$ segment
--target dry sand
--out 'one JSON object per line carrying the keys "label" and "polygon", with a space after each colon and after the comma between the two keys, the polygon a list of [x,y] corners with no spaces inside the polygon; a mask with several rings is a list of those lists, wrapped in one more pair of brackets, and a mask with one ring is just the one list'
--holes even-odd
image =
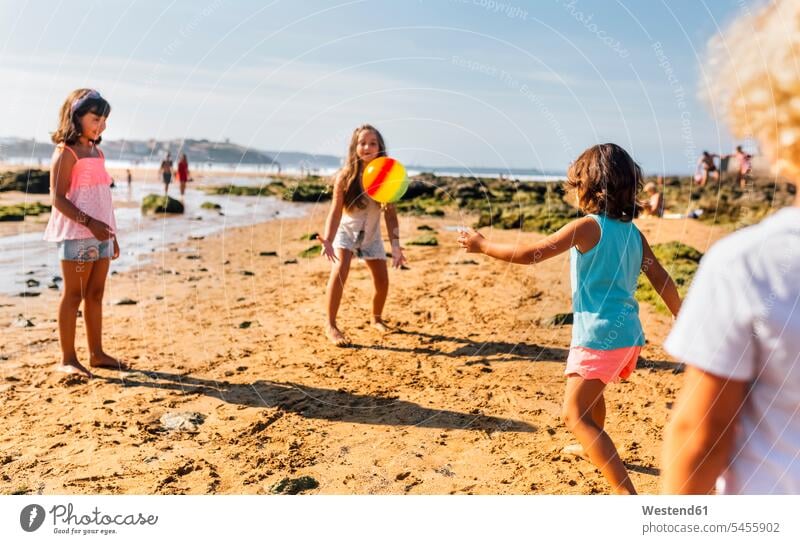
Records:
{"label": "dry sand", "polygon": [[[386,316],[397,331],[383,336],[369,327],[371,279],[363,262],[353,266],[340,313],[340,324],[357,346],[345,349],[331,347],[322,334],[324,294],[329,265],[320,258],[302,259],[296,255],[312,243],[298,240],[303,233],[322,230],[326,206],[310,207],[306,219],[263,223],[202,240],[191,240],[156,257],[150,267],[111,276],[107,284],[104,339],[107,351],[136,367],[131,374],[100,370],[92,381],[51,372],[59,354],[56,319],[58,293],[47,289],[37,298],[0,297],[0,492],[60,494],[126,493],[263,494],[284,477],[312,476],[320,485],[313,493],[336,494],[585,494],[609,492],[609,487],[590,463],[559,453],[572,440],[559,418],[570,326],[550,327],[538,324],[555,313],[571,311],[567,254],[535,267],[513,266],[458,251],[455,232],[443,230],[462,219],[401,218],[404,241],[418,236],[417,226],[424,223],[438,230],[439,247],[407,247],[409,270],[393,270]],[[641,316],[649,342],[630,381],[608,387],[608,428],[640,492],[657,493],[662,429],[681,379],[661,346],[672,320],[643,305]],[[679,239],[703,251],[725,232],[691,221],[641,220],[640,225],[653,243]],[[166,412],[199,412],[205,418],[195,431],[163,431],[159,420]],[[509,241],[538,239],[540,235],[486,230],[492,238]],[[79,356],[86,361],[84,324],[78,321]],[[20,314],[34,325],[24,328],[14,324]],[[135,300],[136,305],[114,305],[125,296]],[[278,256],[259,256],[273,250]]]}

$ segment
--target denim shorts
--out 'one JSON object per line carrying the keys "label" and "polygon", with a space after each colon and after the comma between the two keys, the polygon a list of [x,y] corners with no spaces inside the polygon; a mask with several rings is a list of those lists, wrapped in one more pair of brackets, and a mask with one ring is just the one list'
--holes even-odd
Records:
{"label": "denim shorts", "polygon": [[93,262],[102,259],[111,259],[113,256],[113,238],[104,241],[100,241],[94,238],[89,238],[85,239],[75,239],[65,240],[58,242],[59,260],[86,262]]}
{"label": "denim shorts", "polygon": [[385,250],[383,240],[379,237],[369,243],[364,243],[365,232],[361,231],[355,236],[346,229],[340,229],[337,233],[332,244],[334,248],[346,249],[352,252],[359,258],[363,260],[386,260],[387,256]]}

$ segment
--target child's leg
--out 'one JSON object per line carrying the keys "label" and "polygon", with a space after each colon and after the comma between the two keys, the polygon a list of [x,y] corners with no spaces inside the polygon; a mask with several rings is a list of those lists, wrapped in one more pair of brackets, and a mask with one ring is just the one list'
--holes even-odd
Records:
{"label": "child's leg", "polygon": [[84,317],[86,326],[88,345],[90,353],[90,366],[108,368],[120,369],[124,368],[118,361],[104,352],[102,346],[102,304],[106,280],[111,260],[107,258],[102,258],[94,262],[88,281],[87,288],[84,295]]}
{"label": "child's leg", "polygon": [[337,248],[336,251],[337,260],[332,266],[331,272],[327,286],[327,315],[328,321],[326,333],[329,339],[337,345],[346,345],[348,342],[346,338],[337,327],[336,320],[343,292],[344,285],[348,276],[353,253],[347,249]]}
{"label": "child's leg", "polygon": [[605,406],[599,409],[598,405],[601,400],[605,384],[600,380],[586,380],[577,375],[568,375],[562,417],[567,427],[575,436],[581,444],[590,461],[599,469],[611,485],[614,492],[620,494],[636,494],[635,489],[611,439],[594,418],[602,415],[604,419]]}
{"label": "child's leg", "polygon": [[93,263],[75,261],[61,260],[61,267],[64,280],[62,296],[60,301],[58,317],[59,337],[62,353],[62,359],[56,370],[69,373],[81,373],[91,378],[91,372],[79,363],[75,349],[75,339],[77,315],[78,309],[86,291]]}
{"label": "child's leg", "polygon": [[592,408],[592,419],[595,423],[600,429],[604,429],[604,425],[606,414],[606,407],[604,397],[602,391],[597,400]]}
{"label": "child's leg", "polygon": [[372,303],[372,318],[373,326],[383,332],[389,331],[382,319],[382,313],[388,293],[389,283],[388,267],[384,259],[365,260],[372,275],[375,292]]}
{"label": "child's leg", "polygon": [[[591,417],[599,429],[604,429],[604,425],[606,413],[606,408],[603,394],[601,393],[599,397],[592,407],[591,410]],[[586,457],[586,452],[581,444],[569,444],[562,449],[563,453],[574,455],[581,457]]]}

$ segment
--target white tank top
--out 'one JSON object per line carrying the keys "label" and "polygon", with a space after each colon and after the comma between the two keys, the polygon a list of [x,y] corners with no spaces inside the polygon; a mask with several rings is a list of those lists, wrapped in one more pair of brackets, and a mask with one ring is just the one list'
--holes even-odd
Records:
{"label": "white tank top", "polygon": [[339,231],[344,231],[351,235],[354,239],[358,238],[359,233],[363,232],[362,240],[365,245],[381,238],[380,227],[380,222],[382,213],[382,209],[380,204],[368,197],[363,197],[363,203],[366,204],[363,208],[356,206],[350,209],[345,209],[339,227]]}

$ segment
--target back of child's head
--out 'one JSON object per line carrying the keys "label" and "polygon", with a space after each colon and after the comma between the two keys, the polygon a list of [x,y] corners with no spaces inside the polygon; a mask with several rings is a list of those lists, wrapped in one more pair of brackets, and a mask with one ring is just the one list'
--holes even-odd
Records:
{"label": "back of child's head", "polygon": [[757,13],[741,16],[722,33],[710,41],[708,53],[710,70],[706,74],[707,96],[716,111],[722,111],[736,137],[755,137],[777,171],[791,177],[794,181],[800,180],[800,106],[798,102],[800,94],[800,71],[798,65],[800,26],[800,2],[777,0],[766,4]]}
{"label": "back of child's head", "polygon": [[357,207],[364,208],[364,193],[360,178],[362,173],[363,165],[360,160],[357,153],[357,149],[359,138],[363,132],[370,131],[374,133],[378,143],[379,150],[377,156],[382,157],[386,157],[386,147],[385,142],[380,132],[373,126],[369,124],[362,124],[353,131],[349,144],[344,166],[340,174],[345,182],[345,208],[350,209]]}
{"label": "back of child's head", "polygon": [[601,214],[613,219],[629,222],[637,215],[640,207],[636,197],[642,188],[642,175],[641,168],[621,146],[610,143],[593,146],[585,150],[570,166],[567,172],[567,187],[576,191],[580,210],[588,214]]}
{"label": "back of child's head", "polygon": [[[112,107],[97,91],[92,89],[83,88],[72,91],[67,97],[60,109],[58,127],[51,137],[54,144],[61,144],[74,145],[81,134],[80,118],[90,112],[102,117],[108,117]],[[99,144],[103,138],[98,137],[94,144]]]}

